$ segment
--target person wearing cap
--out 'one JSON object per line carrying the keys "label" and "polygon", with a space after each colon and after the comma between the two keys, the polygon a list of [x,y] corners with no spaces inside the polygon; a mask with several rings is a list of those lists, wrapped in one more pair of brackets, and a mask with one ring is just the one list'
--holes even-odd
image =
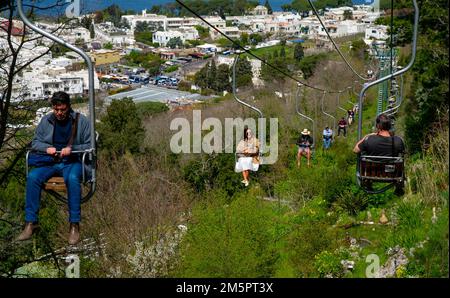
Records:
{"label": "person wearing cap", "polygon": [[300,167],[301,165],[301,159],[302,155],[306,157],[307,159],[307,163],[308,167],[310,166],[311,152],[311,148],[313,145],[313,139],[309,130],[305,128],[301,133],[296,143],[299,147],[297,155],[297,166]]}
{"label": "person wearing cap", "polygon": [[46,181],[54,176],[62,176],[67,187],[69,218],[70,225],[68,238],[69,244],[74,245],[79,242],[79,223],[81,219],[81,191],[82,169],[80,158],[77,154],[71,153],[74,151],[83,151],[91,148],[90,139],[90,123],[85,116],[75,112],[71,107],[70,100],[70,96],[64,92],[55,92],[52,97],[51,101],[53,112],[48,114],[43,117],[38,126],[31,144],[32,150],[47,160],[44,165],[40,165],[33,168],[28,175],[26,188],[25,211],[25,228],[16,240],[21,241],[30,239],[34,233],[39,228],[38,221],[38,214],[40,205],[41,193],[42,188]]}
{"label": "person wearing cap", "polygon": [[333,135],[333,131],[328,127],[330,126],[326,126],[326,127],[323,132],[323,147],[326,151],[327,150],[330,148],[332,140]]}

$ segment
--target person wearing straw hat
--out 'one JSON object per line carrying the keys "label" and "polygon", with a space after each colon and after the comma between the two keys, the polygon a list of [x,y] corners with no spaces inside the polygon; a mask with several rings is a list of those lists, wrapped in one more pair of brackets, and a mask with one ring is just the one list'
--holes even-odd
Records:
{"label": "person wearing straw hat", "polygon": [[300,167],[301,165],[301,159],[302,155],[306,157],[307,159],[307,163],[308,167],[310,166],[311,152],[311,148],[313,145],[313,139],[309,130],[305,128],[301,133],[301,134],[296,143],[299,147],[297,155],[297,166]]}

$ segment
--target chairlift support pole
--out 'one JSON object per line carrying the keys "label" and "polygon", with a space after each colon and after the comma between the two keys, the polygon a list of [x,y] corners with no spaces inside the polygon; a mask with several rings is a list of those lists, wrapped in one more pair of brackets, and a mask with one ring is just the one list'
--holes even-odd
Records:
{"label": "chairlift support pole", "polygon": [[361,114],[363,111],[363,100],[364,96],[368,89],[376,85],[384,82],[390,79],[401,75],[411,69],[414,63],[416,58],[417,46],[418,26],[419,18],[419,9],[417,4],[417,0],[413,0],[414,7],[415,11],[414,19],[413,40],[411,59],[408,65],[404,68],[398,71],[368,84],[362,88],[359,98],[359,104],[360,116],[358,122],[358,139],[362,139],[362,122],[363,118]]}
{"label": "chairlift support pole", "polygon": [[84,202],[92,196],[95,191],[96,185],[96,143],[95,120],[95,101],[94,68],[93,64],[90,57],[82,50],[77,47],[50,33],[38,27],[28,19],[23,10],[22,0],[17,0],[17,6],[19,15],[25,25],[29,27],[34,31],[62,45],[79,54],[85,61],[87,65],[88,71],[89,101],[90,123],[90,137],[91,147],[89,151],[92,155],[93,160],[92,165],[92,171],[91,188],[90,193],[84,198]]}
{"label": "chairlift support pole", "polygon": [[326,91],[324,91],[323,94],[321,102],[321,105],[322,113],[327,116],[333,119],[333,132],[335,132],[336,128],[336,118],[330,114],[325,111],[324,108],[324,100],[326,95]]}
{"label": "chairlift support pole", "polygon": [[262,111],[254,106],[251,105],[245,102],[238,98],[236,84],[237,86],[236,77],[236,66],[239,59],[239,55],[236,55],[233,65],[233,76],[232,80],[233,82],[232,86],[233,90],[233,95],[236,101],[241,104],[255,111],[259,114],[258,125],[258,135],[261,146],[260,151],[260,157],[263,153],[264,148],[263,150],[265,144],[266,128],[263,124],[263,119],[264,117]]}
{"label": "chairlift support pole", "polygon": [[302,84],[299,83],[298,86],[298,94],[296,97],[296,111],[299,116],[312,122],[313,137],[313,141],[316,142],[315,127],[315,121],[311,118],[306,115],[301,113],[299,107],[300,92]]}

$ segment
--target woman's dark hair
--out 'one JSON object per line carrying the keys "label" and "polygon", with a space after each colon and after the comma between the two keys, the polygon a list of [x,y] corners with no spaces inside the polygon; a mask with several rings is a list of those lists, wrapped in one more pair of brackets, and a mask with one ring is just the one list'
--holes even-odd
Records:
{"label": "woman's dark hair", "polygon": [[381,114],[377,117],[376,122],[376,127],[381,130],[389,131],[391,129],[391,125],[392,125],[390,117],[384,114]]}
{"label": "woman's dark hair", "polygon": [[69,106],[70,106],[70,97],[66,92],[60,91],[59,92],[55,92],[52,97],[51,100],[52,105],[65,104]]}
{"label": "woman's dark hair", "polygon": [[248,136],[247,133],[249,129],[247,126],[245,127],[244,128],[244,140],[247,141],[248,140]]}

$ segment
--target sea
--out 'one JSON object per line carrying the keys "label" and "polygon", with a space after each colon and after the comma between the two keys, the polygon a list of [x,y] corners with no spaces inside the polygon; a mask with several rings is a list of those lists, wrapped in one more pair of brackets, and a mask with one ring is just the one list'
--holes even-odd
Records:
{"label": "sea", "polygon": [[[94,11],[105,8],[111,5],[116,4],[123,10],[133,10],[137,13],[139,13],[144,9],[150,9],[154,5],[158,5],[170,3],[176,0],[59,0],[60,3],[69,2],[76,2],[80,3],[81,14],[86,13]],[[292,0],[269,0],[270,5],[274,11],[282,11],[281,6],[285,4],[289,4],[292,3]],[[42,7],[56,3],[56,0],[37,0],[38,5]],[[352,2],[355,4],[369,4],[374,2],[374,0],[353,0]],[[265,0],[259,0],[262,5],[265,3]],[[31,1],[29,0],[24,0],[25,4]]]}

